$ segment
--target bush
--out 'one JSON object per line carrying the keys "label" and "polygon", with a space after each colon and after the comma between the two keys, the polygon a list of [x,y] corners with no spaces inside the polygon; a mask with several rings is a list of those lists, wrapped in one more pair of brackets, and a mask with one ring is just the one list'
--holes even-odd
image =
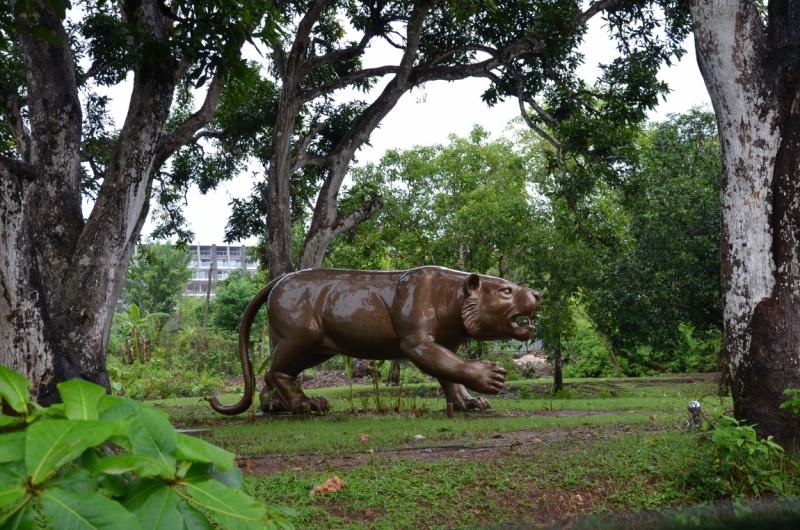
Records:
{"label": "bush", "polygon": [[196,370],[191,367],[192,363],[174,359],[169,363],[157,356],[144,365],[137,361],[130,365],[124,365],[118,357],[108,357],[107,368],[113,392],[117,395],[121,395],[140,400],[213,395],[224,389],[225,379],[220,373],[207,369]]}
{"label": "bush", "polygon": [[616,377],[616,371],[608,351],[596,334],[590,322],[584,319],[576,319],[576,326],[574,338],[564,343],[564,351],[571,362],[566,363],[563,367],[563,376],[569,378],[606,377]]}
{"label": "bush", "polygon": [[694,492],[699,500],[708,500],[730,496],[738,498],[752,495],[759,496],[766,492],[781,496],[788,495],[792,485],[784,482],[784,469],[783,448],[774,442],[770,436],[760,441],[753,426],[746,425],[729,416],[719,415],[711,426],[704,424],[703,430],[712,429],[700,435],[701,444],[696,458],[688,462],[687,472],[677,480],[678,485]]}
{"label": "bush", "polygon": [[28,380],[0,364],[0,395],[18,416],[0,415],[0,426],[15,429],[0,436],[0,527],[27,529],[44,526],[48,528],[143,529],[156,528],[211,528],[207,515],[222,528],[293,528],[285,517],[294,513],[290,510],[265,506],[240,491],[242,476],[235,463],[235,456],[204,441],[176,432],[163,413],[137,401],[106,395],[105,388],[77,379],[57,385],[64,403],[44,408],[30,401]]}

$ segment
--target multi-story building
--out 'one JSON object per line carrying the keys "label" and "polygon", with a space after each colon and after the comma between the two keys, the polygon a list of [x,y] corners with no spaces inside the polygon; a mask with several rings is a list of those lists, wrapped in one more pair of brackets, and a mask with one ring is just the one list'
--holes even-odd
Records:
{"label": "multi-story building", "polygon": [[188,266],[194,270],[193,277],[186,286],[185,294],[192,295],[206,295],[210,280],[212,294],[217,281],[227,278],[232,271],[241,269],[245,272],[252,272],[256,270],[259,261],[247,258],[245,245],[236,246],[220,245],[211,245],[189,245],[189,251],[192,255]]}

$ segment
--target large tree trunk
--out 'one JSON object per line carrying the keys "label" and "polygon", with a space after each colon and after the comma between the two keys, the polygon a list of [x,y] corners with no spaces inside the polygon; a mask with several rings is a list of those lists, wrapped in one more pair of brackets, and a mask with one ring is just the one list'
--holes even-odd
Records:
{"label": "large tree trunk", "polygon": [[[20,120],[14,129],[21,160],[0,159],[0,320],[0,362],[27,376],[34,384],[33,393],[41,404],[57,400],[56,383],[76,376],[109,387],[105,363],[113,312],[123,286],[127,268],[149,208],[149,197],[156,154],[160,164],[179,146],[181,129],[166,147],[160,145],[175,86],[176,65],[166,58],[158,65],[142,65],[135,74],[128,115],[103,178],[97,200],[89,219],[84,221],[81,210],[81,142],[82,116],[69,40],[60,20],[47,2],[36,3],[40,21],[62,44],[31,36],[24,11],[16,20],[27,76],[29,132]],[[156,2],[144,1],[135,15],[154,41],[165,42],[167,37]]]}
{"label": "large tree trunk", "polygon": [[800,203],[798,165],[800,158],[800,118],[798,106],[798,68],[800,64],[800,16],[796,2],[769,2],[769,34],[764,28],[755,1],[695,0],[692,7],[698,61],[716,112],[722,151],[722,289],[724,300],[725,349],[731,377],[736,417],[757,425],[761,435],[773,435],[782,444],[794,445],[800,423],[789,411],[780,409],[786,388],[800,388],[800,243]]}

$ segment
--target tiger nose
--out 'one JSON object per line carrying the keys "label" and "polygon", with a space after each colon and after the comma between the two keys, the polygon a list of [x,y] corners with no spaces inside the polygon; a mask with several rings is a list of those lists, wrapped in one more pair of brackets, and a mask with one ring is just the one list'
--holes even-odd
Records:
{"label": "tiger nose", "polygon": [[539,292],[534,290],[530,290],[530,294],[533,299],[534,305],[535,305],[537,309],[540,303],[540,294]]}

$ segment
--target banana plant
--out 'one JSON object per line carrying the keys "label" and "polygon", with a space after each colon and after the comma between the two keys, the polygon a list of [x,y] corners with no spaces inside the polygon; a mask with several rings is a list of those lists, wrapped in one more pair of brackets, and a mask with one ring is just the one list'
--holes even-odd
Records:
{"label": "banana plant", "polygon": [[[119,325],[123,333],[128,336],[134,353],[134,360],[137,359],[143,364],[147,362],[147,345],[146,341],[145,328],[148,323],[158,318],[165,318],[170,316],[165,313],[160,313],[156,312],[143,316],[138,305],[134,303],[118,317],[121,321]],[[140,339],[142,347],[141,352],[139,346]]]}

